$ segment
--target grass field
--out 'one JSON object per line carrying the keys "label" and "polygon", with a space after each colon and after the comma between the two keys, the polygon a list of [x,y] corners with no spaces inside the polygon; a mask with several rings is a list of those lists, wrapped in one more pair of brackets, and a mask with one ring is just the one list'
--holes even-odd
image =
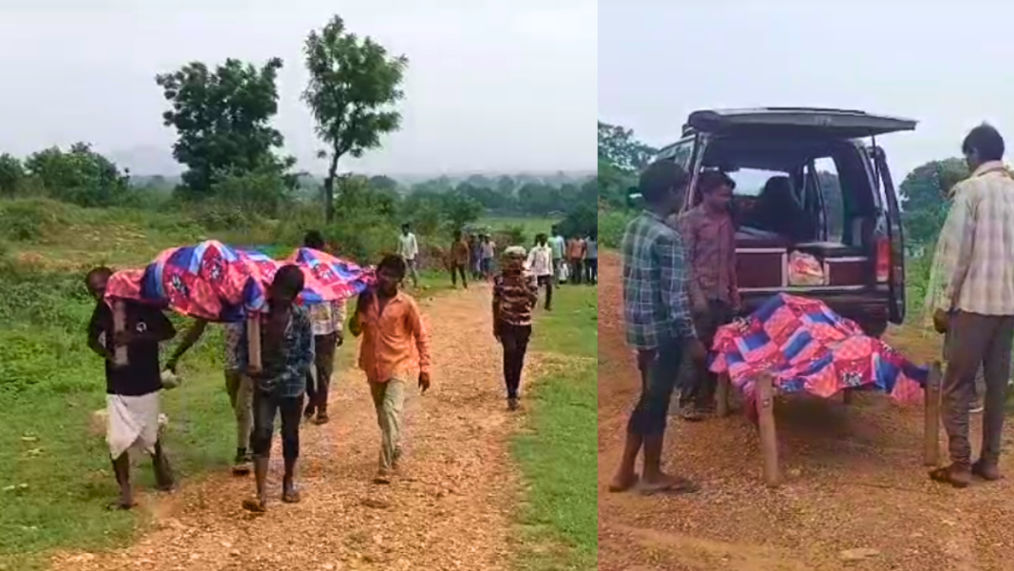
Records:
{"label": "grass field", "polygon": [[597,442],[595,437],[597,422],[597,288],[584,286],[562,287],[554,293],[554,312],[540,312],[533,329],[534,343],[532,350],[544,354],[546,373],[522,399],[529,410],[528,428],[516,437],[512,447],[528,485],[528,492],[521,516],[523,547],[518,559],[518,566],[523,569],[589,569],[595,567],[597,555]]}
{"label": "grass field", "polygon": [[502,231],[514,228],[521,228],[528,242],[533,241],[535,236],[540,233],[545,233],[548,235],[553,225],[560,221],[552,218],[532,218],[510,217],[484,217],[477,224],[488,226],[494,231]]}

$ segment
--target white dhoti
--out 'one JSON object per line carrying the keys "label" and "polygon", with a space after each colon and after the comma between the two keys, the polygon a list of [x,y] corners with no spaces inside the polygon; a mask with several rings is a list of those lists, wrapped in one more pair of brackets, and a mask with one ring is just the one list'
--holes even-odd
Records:
{"label": "white dhoti", "polygon": [[112,458],[116,458],[133,447],[141,449],[150,454],[154,454],[159,432],[160,393],[156,391],[145,395],[133,396],[107,394],[108,421],[107,426],[107,441]]}

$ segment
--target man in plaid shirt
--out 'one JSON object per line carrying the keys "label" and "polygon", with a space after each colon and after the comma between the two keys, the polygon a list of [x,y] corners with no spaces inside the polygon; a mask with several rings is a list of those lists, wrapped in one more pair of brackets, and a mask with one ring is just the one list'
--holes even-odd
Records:
{"label": "man in plaid shirt", "polygon": [[625,491],[638,482],[634,466],[642,446],[644,451],[642,490],[647,493],[664,490],[693,491],[696,486],[688,480],[667,475],[661,471],[660,460],[663,443],[667,412],[683,355],[689,344],[689,354],[696,360],[704,360],[706,352],[695,331],[688,294],[688,271],[683,242],[678,232],[663,221],[680,206],[689,178],[684,169],[670,161],[657,161],[649,166],[640,177],[639,190],[647,204],[647,209],[627,225],[622,244],[623,260],[624,312],[628,344],[637,351],[642,380],[642,393],[629,419],[625,447],[621,463],[609,491]]}
{"label": "man in plaid shirt", "polygon": [[[930,472],[931,479],[966,488],[973,474],[991,482],[1001,477],[998,469],[1012,342],[1014,338],[1014,221],[1014,180],[1003,164],[1004,142],[999,133],[989,125],[981,125],[970,132],[961,146],[972,175],[955,186],[952,205],[940,235],[934,266],[939,268],[942,285],[939,294],[933,296],[933,320],[936,331],[950,335],[951,353],[943,381],[943,423],[949,438],[950,465]],[[985,386],[982,444],[979,460],[972,464],[968,437],[969,409],[976,373],[980,365],[984,368]]]}

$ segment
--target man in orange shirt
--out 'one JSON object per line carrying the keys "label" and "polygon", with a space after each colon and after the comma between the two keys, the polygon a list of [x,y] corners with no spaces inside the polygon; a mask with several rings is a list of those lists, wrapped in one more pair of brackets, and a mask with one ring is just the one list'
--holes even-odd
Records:
{"label": "man in orange shirt", "polygon": [[576,284],[580,284],[582,280],[583,268],[583,262],[585,254],[586,243],[579,235],[575,234],[568,244],[568,260],[570,264],[571,283]]}
{"label": "man in orange shirt", "polygon": [[406,273],[405,261],[399,256],[386,256],[377,267],[377,286],[360,295],[355,313],[350,321],[349,329],[354,336],[364,335],[360,350],[359,367],[366,372],[382,435],[382,442],[378,474],[375,483],[390,483],[392,474],[397,468],[401,450],[399,446],[402,410],[405,396],[405,386],[414,370],[418,369],[418,385],[424,394],[430,385],[429,365],[430,361],[428,334],[424,327],[416,300],[398,289]]}

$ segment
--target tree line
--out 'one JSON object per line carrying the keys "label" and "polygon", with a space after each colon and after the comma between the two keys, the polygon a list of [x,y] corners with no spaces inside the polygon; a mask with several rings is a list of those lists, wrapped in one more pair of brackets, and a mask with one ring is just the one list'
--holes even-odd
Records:
{"label": "tree line", "polygon": [[[285,63],[277,57],[260,64],[231,59],[216,65],[195,61],[154,77],[168,106],[161,121],[178,133],[171,154],[186,169],[171,193],[177,202],[200,204],[203,210],[235,209],[276,218],[297,203],[322,204],[327,222],[369,207],[431,228],[439,220],[458,225],[476,219],[482,212],[579,218],[587,225],[589,208],[575,214],[581,205],[593,204],[597,189],[594,180],[568,179],[548,181],[530,177],[488,177],[477,175],[455,183],[444,177],[405,186],[387,177],[338,172],[341,159],[360,156],[381,144],[382,136],[400,128],[401,116],[396,104],[406,96],[400,87],[409,60],[403,55],[394,55],[370,38],[350,33],[341,17],[335,15],[320,29],[310,31],[303,42],[303,56],[310,77],[301,98],[311,112],[322,148],[317,155],[329,165],[322,181],[294,169],[296,160],[281,153],[285,137],[271,125],[278,110],[278,73]],[[47,196],[84,206],[99,207],[140,204],[161,193],[153,192],[166,181],[149,179],[141,190],[132,185],[130,175],[84,143],[78,143],[65,150],[53,147],[20,159],[9,154],[0,155],[0,195]]]}

